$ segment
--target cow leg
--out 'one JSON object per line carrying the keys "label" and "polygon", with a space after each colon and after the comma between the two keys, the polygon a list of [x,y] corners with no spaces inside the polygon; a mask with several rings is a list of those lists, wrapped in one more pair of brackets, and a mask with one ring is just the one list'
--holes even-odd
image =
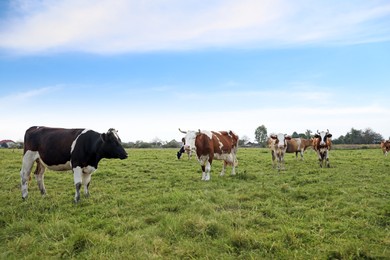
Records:
{"label": "cow leg", "polygon": [[41,161],[38,159],[35,161],[37,162],[37,166],[35,172],[34,172],[36,180],[37,180],[38,186],[41,192],[41,195],[46,195],[46,192],[44,184],[44,176],[45,168]]}
{"label": "cow leg", "polygon": [[221,170],[220,176],[223,176],[225,173],[226,168],[227,164],[226,160],[225,162],[224,160],[222,166],[222,172]]}
{"label": "cow leg", "polygon": [[237,157],[235,152],[233,155],[232,171],[231,175],[235,175],[236,174],[235,169],[235,168],[238,164],[238,162]]}
{"label": "cow leg", "polygon": [[211,162],[207,161],[205,167],[205,176],[204,180],[206,181],[209,181],[210,179],[211,166]]}
{"label": "cow leg", "polygon": [[328,151],[326,151],[325,154],[326,160],[326,164],[327,168],[330,168],[330,165],[328,155]]}
{"label": "cow leg", "polygon": [[275,161],[276,157],[275,156],[275,152],[273,151],[271,151],[272,159],[272,165],[274,169],[276,165],[275,166]]}
{"label": "cow leg", "polygon": [[74,177],[75,189],[76,189],[75,194],[75,199],[74,199],[76,203],[80,200],[80,188],[82,184],[82,180],[83,170],[82,171],[81,167],[77,166],[76,168],[73,168]]}
{"label": "cow leg", "polygon": [[206,173],[205,172],[205,166],[203,165],[201,166],[202,172],[202,176],[201,180],[205,180]]}
{"label": "cow leg", "polygon": [[21,180],[21,185],[22,199],[26,199],[28,195],[28,182],[34,162],[39,156],[38,152],[27,151],[24,155],[23,158],[22,163],[22,167],[20,172]]}
{"label": "cow leg", "polygon": [[284,170],[285,169],[284,162],[284,156],[280,156],[279,166],[280,164],[279,170]]}
{"label": "cow leg", "polygon": [[91,176],[92,174],[95,170],[95,168],[93,167],[88,166],[83,169],[82,180],[83,185],[84,183],[84,193],[86,197],[89,197],[89,185],[91,180]]}
{"label": "cow leg", "polygon": [[320,151],[317,151],[318,159],[320,167],[322,168],[322,156]]}

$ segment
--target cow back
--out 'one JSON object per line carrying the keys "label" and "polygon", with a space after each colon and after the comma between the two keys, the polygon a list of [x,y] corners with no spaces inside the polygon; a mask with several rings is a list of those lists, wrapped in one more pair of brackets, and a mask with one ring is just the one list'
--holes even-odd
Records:
{"label": "cow back", "polygon": [[211,132],[203,131],[196,136],[195,143],[197,154],[199,156],[203,155],[220,154],[236,153],[237,149],[238,141],[238,136],[231,131],[227,132],[228,131],[218,131],[220,132],[213,131]]}
{"label": "cow back", "polygon": [[228,131],[221,131],[217,132],[212,132],[213,134],[213,138],[214,152],[220,154],[236,152],[237,148],[238,138],[237,134],[236,136],[232,131],[226,132]]}
{"label": "cow back", "polygon": [[298,138],[293,138],[289,140],[287,140],[287,147],[286,152],[288,153],[292,153],[297,151],[301,149],[301,140]]}
{"label": "cow back", "polygon": [[84,129],[65,129],[59,128],[37,127],[30,127],[26,132],[24,138],[24,154],[28,151],[35,151],[39,152],[40,157],[45,164],[50,165],[54,165],[63,164],[70,160],[71,152],[71,147],[74,140],[81,134]]}

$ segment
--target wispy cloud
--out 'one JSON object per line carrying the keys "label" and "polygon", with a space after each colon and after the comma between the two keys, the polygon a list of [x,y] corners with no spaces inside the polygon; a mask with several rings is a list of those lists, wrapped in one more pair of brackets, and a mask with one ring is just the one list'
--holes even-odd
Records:
{"label": "wispy cloud", "polygon": [[0,97],[0,104],[10,104],[25,101],[31,100],[31,99],[46,95],[53,92],[57,91],[62,88],[60,87],[62,86],[52,86],[48,87],[44,87],[35,89],[30,89],[23,92],[12,93],[6,96]]}
{"label": "wispy cloud", "polygon": [[52,51],[79,51],[101,53],[117,53],[156,50],[170,50],[233,46],[234,47],[269,47],[296,44],[310,44],[349,43],[389,40],[390,30],[390,4],[386,1],[336,1],[332,2],[326,1],[248,0],[237,1],[231,0],[217,0],[205,2],[200,1],[160,0],[135,1],[119,0],[114,1],[108,0],[18,0],[13,6],[14,13],[10,13],[2,22],[2,29],[0,29],[0,48],[9,49],[19,52],[30,53]]}

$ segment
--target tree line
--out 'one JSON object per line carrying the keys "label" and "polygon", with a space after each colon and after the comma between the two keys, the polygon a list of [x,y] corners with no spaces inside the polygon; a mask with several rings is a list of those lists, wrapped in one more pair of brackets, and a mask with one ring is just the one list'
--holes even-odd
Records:
{"label": "tree line", "polygon": [[[352,129],[344,135],[341,135],[340,137],[332,139],[332,143],[337,144],[378,144],[384,139],[382,135],[374,131],[370,128],[366,128],[365,130],[359,130],[354,128],[350,128]],[[255,131],[255,139],[261,147],[266,147],[266,143],[268,138],[267,129],[264,125],[260,125]],[[308,129],[303,133],[297,133],[295,130],[291,135],[292,138],[304,138],[309,139],[314,136],[314,132]]]}
{"label": "tree line", "polygon": [[[384,139],[382,135],[376,132],[369,128],[362,130],[351,128],[351,130],[344,135],[339,136],[341,137],[331,139],[333,144],[378,144]],[[146,142],[141,140],[134,142],[128,142],[122,144],[124,148],[180,148],[183,143],[175,140],[167,141],[163,141],[157,138],[156,138],[150,142]],[[245,136],[240,137],[239,146],[252,146],[267,147],[267,141],[268,137],[267,128],[263,125],[262,125],[255,129],[255,139],[256,143],[250,143],[250,138],[244,135]],[[316,133],[308,129],[303,133],[299,133],[295,131],[291,134],[291,138],[301,138],[310,139]],[[22,148],[24,143],[18,142],[16,148]],[[6,148],[5,146],[0,148]]]}

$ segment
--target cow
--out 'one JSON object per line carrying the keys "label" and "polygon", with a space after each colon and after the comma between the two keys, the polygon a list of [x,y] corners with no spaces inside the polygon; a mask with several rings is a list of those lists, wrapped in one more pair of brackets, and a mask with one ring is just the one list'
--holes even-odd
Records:
{"label": "cow", "polygon": [[55,128],[34,126],[26,130],[24,138],[24,149],[22,167],[20,172],[22,197],[25,201],[28,195],[28,181],[35,161],[37,164],[34,174],[42,195],[46,195],[46,190],[44,184],[44,176],[45,168],[56,171],[61,171],[72,170],[74,175],[74,182],[76,191],[74,199],[76,203],[80,200],[80,188],[83,182],[85,195],[89,196],[88,190],[91,178],[91,174],[98,168],[99,161],[104,158],[113,158],[126,159],[128,155],[122,146],[121,141],[115,129],[109,129],[107,133],[101,134],[89,129],[73,129]]}
{"label": "cow", "polygon": [[303,155],[306,149],[310,147],[312,147],[312,137],[311,139],[297,138],[293,138],[289,140],[287,140],[287,146],[286,153],[294,153],[295,151],[296,157],[297,160],[298,156],[298,152],[299,152],[301,156],[301,160],[305,159],[304,158]]}
{"label": "cow", "polygon": [[387,156],[387,155],[390,150],[390,140],[382,140],[380,145],[384,155]]}
{"label": "cow", "polygon": [[314,135],[313,142],[313,147],[314,149],[317,153],[320,166],[322,168],[325,161],[328,168],[330,167],[328,155],[329,150],[331,150],[331,146],[332,144],[331,140],[332,134],[329,133],[329,130],[319,132],[317,129],[317,133]]}
{"label": "cow", "polygon": [[231,174],[235,176],[235,168],[238,164],[237,156],[236,155],[238,147],[238,141],[239,137],[232,131],[203,131],[199,130],[197,131],[181,131],[186,134],[185,136],[185,144],[184,148],[187,152],[193,150],[195,151],[202,170],[202,176],[201,180],[208,181],[210,180],[210,174],[212,162],[214,160],[223,160],[223,167],[220,176],[223,176],[227,165],[232,165],[232,170]]}
{"label": "cow", "polygon": [[[277,166],[278,171],[285,168],[284,167],[284,157],[287,147],[287,141],[292,139],[289,135],[280,133],[278,134],[271,134],[268,139],[268,145],[271,150],[272,158],[272,163],[273,167]],[[275,159],[277,160],[276,165],[275,164]]]}

